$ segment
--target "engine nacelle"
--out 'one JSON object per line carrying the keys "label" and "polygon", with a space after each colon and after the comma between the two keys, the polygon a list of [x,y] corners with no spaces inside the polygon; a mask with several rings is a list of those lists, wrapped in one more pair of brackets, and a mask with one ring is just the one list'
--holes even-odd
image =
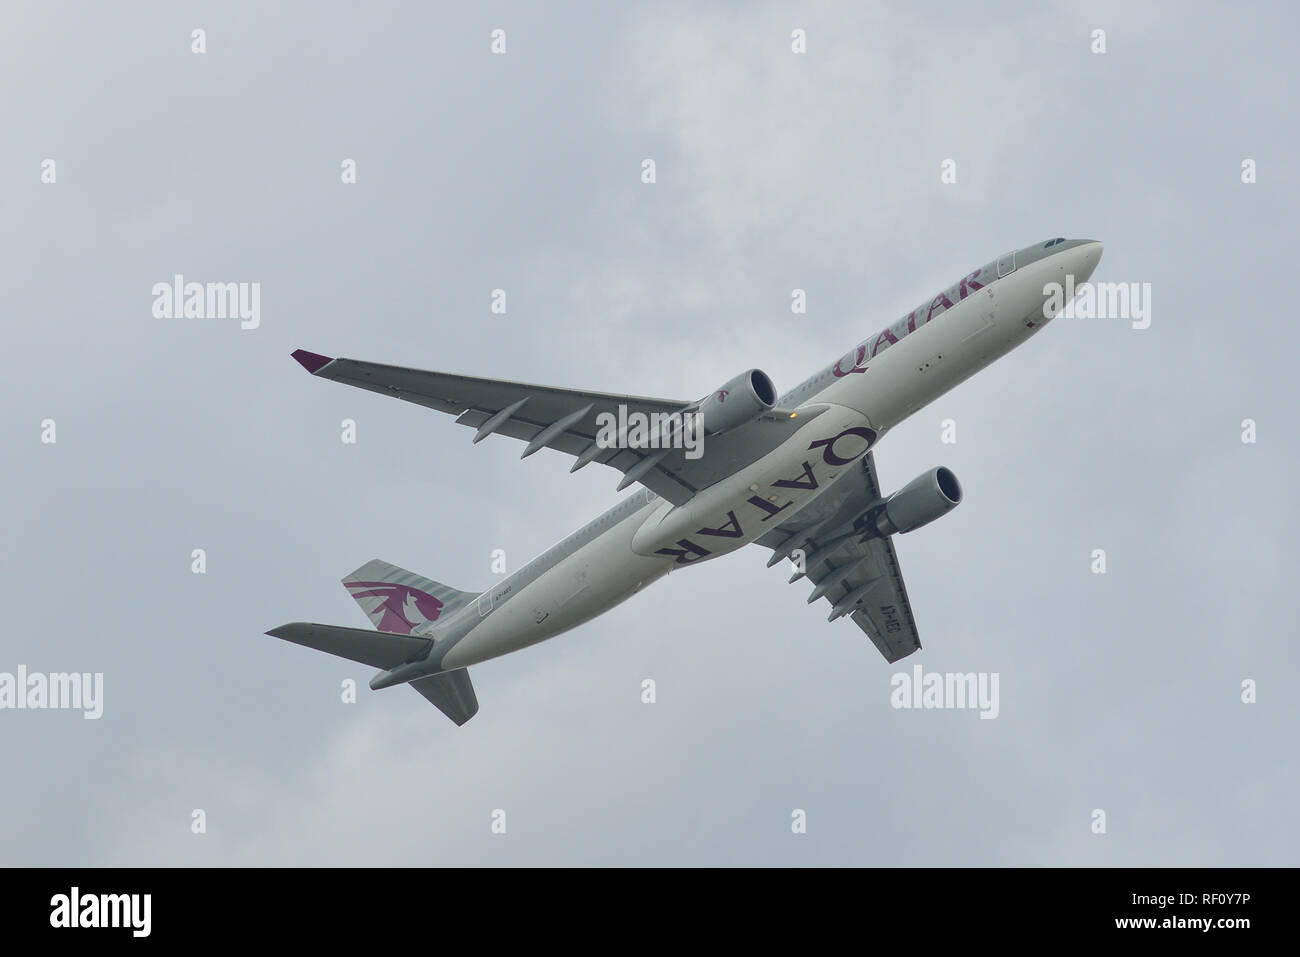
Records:
{"label": "engine nacelle", "polygon": [[769,377],[759,369],[752,369],[735,377],[700,402],[699,409],[705,435],[712,435],[732,430],[749,422],[774,407],[777,397],[776,389]]}
{"label": "engine nacelle", "polygon": [[954,473],[945,467],[937,467],[919,476],[889,497],[883,506],[876,511],[873,517],[875,530],[883,537],[915,530],[937,519],[958,505],[962,497],[961,487]]}

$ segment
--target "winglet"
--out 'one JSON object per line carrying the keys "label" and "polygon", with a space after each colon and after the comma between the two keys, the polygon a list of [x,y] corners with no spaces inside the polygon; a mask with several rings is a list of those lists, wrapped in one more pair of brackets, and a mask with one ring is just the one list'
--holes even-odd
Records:
{"label": "winglet", "polygon": [[315,374],[326,365],[333,361],[333,358],[317,354],[301,349],[292,352],[291,356],[311,374]]}

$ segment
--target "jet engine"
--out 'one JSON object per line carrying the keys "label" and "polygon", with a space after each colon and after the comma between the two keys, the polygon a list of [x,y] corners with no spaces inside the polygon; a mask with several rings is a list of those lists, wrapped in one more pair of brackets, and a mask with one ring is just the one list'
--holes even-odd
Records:
{"label": "jet engine", "polygon": [[712,435],[732,430],[749,422],[773,408],[778,396],[770,378],[762,370],[752,369],[733,378],[700,402],[699,409],[705,434]]}
{"label": "jet engine", "polygon": [[954,473],[945,467],[937,467],[919,476],[891,495],[883,505],[874,510],[870,517],[871,527],[882,537],[912,531],[933,521],[957,506],[963,497],[961,487]]}

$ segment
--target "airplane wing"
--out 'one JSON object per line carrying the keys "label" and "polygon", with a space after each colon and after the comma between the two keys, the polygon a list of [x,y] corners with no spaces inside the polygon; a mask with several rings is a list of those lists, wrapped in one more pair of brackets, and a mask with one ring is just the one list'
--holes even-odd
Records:
{"label": "airplane wing", "polygon": [[672,449],[660,457],[655,449],[600,448],[596,443],[599,414],[618,413],[670,414],[694,407],[691,401],[639,397],[581,391],[405,368],[342,358],[332,358],[297,349],[292,356],[313,375],[384,394],[456,416],[456,423],[476,428],[475,442],[497,433],[527,442],[521,458],[546,447],[575,456],[572,472],[595,460],[625,473],[620,489],[637,481],[674,504],[683,504],[700,490],[746,466],[780,444],[817,412],[809,412],[796,421],[775,410],[731,431],[708,437],[698,458],[687,458],[684,449]]}
{"label": "airplane wing", "polygon": [[774,550],[769,566],[789,557],[796,548],[804,550],[806,575],[796,572],[790,582],[806,577],[814,586],[809,599],[811,603],[824,596],[831,608],[829,621],[848,616],[871,640],[887,661],[892,663],[918,650],[921,646],[908,596],[891,538],[870,535],[859,521],[867,510],[883,501],[871,451],[863,459],[858,482],[846,476],[841,483],[846,488],[827,490],[827,503],[815,502],[789,522],[761,536],[756,543]]}

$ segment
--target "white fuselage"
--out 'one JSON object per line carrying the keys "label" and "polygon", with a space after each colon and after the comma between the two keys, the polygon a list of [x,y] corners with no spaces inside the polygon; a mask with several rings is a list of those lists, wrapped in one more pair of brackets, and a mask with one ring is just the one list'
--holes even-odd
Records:
{"label": "white fuselage", "polygon": [[[678,506],[642,490],[607,512],[573,537],[589,539],[540,570],[536,562],[495,585],[460,614],[479,618],[439,659],[442,670],[464,667],[540,642],[600,615],[676,567],[698,563],[738,549],[794,516],[831,487],[836,477],[868,451],[890,429],[1030,337],[1047,322],[1045,286],[1072,274],[1076,284],[1088,280],[1101,255],[1099,243],[1082,243],[1054,253],[1030,247],[981,268],[780,398],[776,407],[807,416],[809,421],[776,449]],[[1029,262],[1016,269],[1014,255]]]}

